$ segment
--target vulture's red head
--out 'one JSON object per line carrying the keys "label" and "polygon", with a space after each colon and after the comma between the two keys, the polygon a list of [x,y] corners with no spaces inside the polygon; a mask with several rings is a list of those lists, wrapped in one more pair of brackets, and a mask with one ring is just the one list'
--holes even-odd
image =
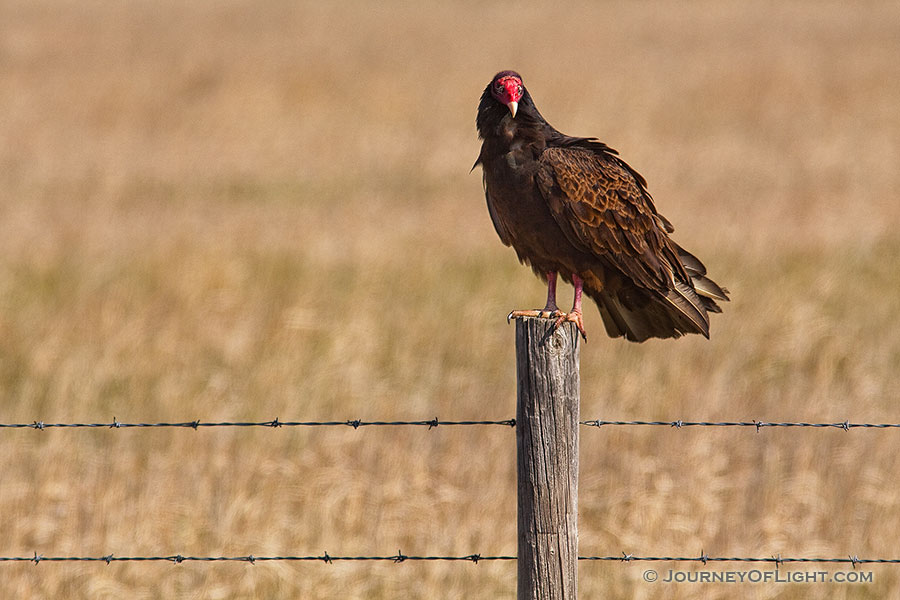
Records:
{"label": "vulture's red head", "polygon": [[507,106],[513,118],[515,118],[519,103],[524,95],[524,88],[520,74],[513,71],[502,71],[495,76],[490,87],[492,97],[503,105]]}

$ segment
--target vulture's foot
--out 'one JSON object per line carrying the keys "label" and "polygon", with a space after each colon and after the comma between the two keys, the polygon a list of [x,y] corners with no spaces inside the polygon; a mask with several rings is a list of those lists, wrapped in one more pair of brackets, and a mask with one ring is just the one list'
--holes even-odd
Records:
{"label": "vulture's foot", "polygon": [[513,319],[519,317],[527,317],[547,319],[557,319],[565,316],[566,314],[557,309],[549,309],[545,307],[544,309],[526,310],[515,310],[509,313],[507,320],[509,322]]}
{"label": "vulture's foot", "polygon": [[568,313],[564,313],[558,309],[550,310],[546,309],[524,310],[515,310],[509,313],[507,320],[509,322],[513,319],[519,317],[527,317],[547,319],[555,319],[554,330],[560,326],[563,322],[571,322],[575,324],[582,338],[586,341],[587,337],[583,322],[583,316],[581,310],[574,310]]}
{"label": "vulture's foot", "polygon": [[560,313],[556,320],[554,327],[558,327],[565,322],[571,322],[575,324],[584,341],[587,341],[586,333],[583,322],[583,316],[581,310],[573,310],[568,313]]}

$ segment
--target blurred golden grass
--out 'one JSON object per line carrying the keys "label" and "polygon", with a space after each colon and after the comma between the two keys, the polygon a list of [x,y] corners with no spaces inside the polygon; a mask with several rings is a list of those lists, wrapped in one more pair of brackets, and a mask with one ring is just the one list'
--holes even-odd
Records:
{"label": "blurred golden grass", "polygon": [[[900,8],[893,3],[578,3],[555,9],[542,4],[412,3],[132,2],[14,0],[0,6],[0,363],[3,422],[107,420],[429,418],[508,418],[514,413],[513,330],[502,322],[508,309],[540,303],[543,287],[497,241],[484,208],[479,175],[467,173],[478,151],[473,122],[478,95],[494,71],[519,68],[546,117],[565,132],[600,136],[643,173],[681,243],[702,257],[735,298],[713,322],[713,337],[633,345],[605,339],[597,312],[586,316],[591,339],[582,352],[583,418],[898,421],[900,262]],[[511,430],[421,430],[5,431],[0,437],[0,555],[225,554],[509,553],[515,552],[514,440]],[[895,432],[676,430],[607,429],[582,432],[581,553],[685,554],[898,557],[900,515]],[[3,565],[3,597],[181,598],[288,597],[349,598],[515,597],[513,564],[299,565],[67,565]],[[582,595],[645,598],[883,597],[900,583],[894,567],[874,567],[873,585],[670,586],[641,582],[641,565],[591,564],[580,566]]]}

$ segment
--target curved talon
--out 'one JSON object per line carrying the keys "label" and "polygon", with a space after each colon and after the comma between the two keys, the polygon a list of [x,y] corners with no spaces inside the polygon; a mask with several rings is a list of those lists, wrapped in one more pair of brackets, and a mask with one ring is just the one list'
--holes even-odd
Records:
{"label": "curved talon", "polygon": [[512,310],[507,317],[507,322],[511,321],[515,317],[525,317],[549,319],[556,318],[565,314],[557,309],[549,310],[545,307],[544,309],[524,310]]}
{"label": "curved talon", "polygon": [[575,324],[584,341],[587,341],[587,337],[583,322],[583,316],[581,312],[574,310],[568,313],[561,313],[556,320],[553,328],[558,328],[563,322],[571,322]]}
{"label": "curved talon", "polygon": [[554,330],[560,326],[563,322],[573,322],[576,326],[580,334],[585,341],[587,340],[586,332],[584,328],[582,312],[573,310],[569,313],[565,313],[557,309],[549,310],[545,307],[544,309],[526,310],[514,310],[509,313],[507,317],[508,324],[513,318],[524,317],[547,319],[555,319]]}

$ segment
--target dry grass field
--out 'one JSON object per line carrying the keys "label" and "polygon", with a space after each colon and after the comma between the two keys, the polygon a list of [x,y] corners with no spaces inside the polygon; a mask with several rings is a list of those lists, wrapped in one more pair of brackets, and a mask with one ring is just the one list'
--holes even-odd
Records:
{"label": "dry grass field", "polygon": [[[585,313],[590,339],[581,351],[584,419],[900,421],[900,6],[895,2],[805,2],[573,3],[452,3],[4,0],[0,16],[0,422],[193,420],[506,419],[515,414],[514,329],[503,321],[509,309],[541,305],[544,287],[495,236],[484,205],[480,173],[468,172],[479,150],[473,123],[479,94],[496,70],[519,69],[546,118],[566,133],[599,136],[646,176],[660,210],[676,224],[676,240],[700,256],[734,297],[712,324],[712,337],[632,344],[606,338],[595,307]],[[0,430],[0,556],[125,555],[420,554],[515,554],[515,439],[509,428],[410,429]],[[762,430],[608,428],[582,430],[580,529],[581,554],[782,556],[900,558],[900,434],[895,430]],[[0,563],[2,598],[515,598],[515,563],[203,564]],[[643,564],[580,564],[580,589],[584,598],[883,598],[900,588],[898,566],[868,566],[873,584],[680,585],[643,582]],[[847,565],[781,569],[836,572]],[[738,565],[709,565],[715,571],[747,569]]]}

